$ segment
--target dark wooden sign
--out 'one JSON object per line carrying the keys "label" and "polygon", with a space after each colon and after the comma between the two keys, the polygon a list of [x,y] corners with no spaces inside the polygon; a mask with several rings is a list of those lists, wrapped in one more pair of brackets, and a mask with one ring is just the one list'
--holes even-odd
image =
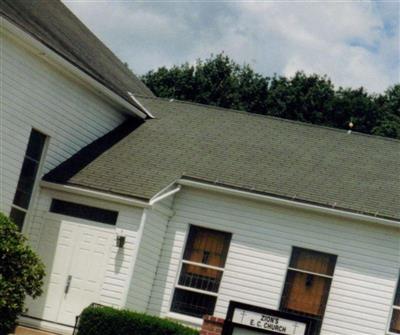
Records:
{"label": "dark wooden sign", "polygon": [[237,302],[231,301],[229,307],[223,330],[222,335],[235,335],[250,334],[253,332],[276,335],[311,335],[314,320],[309,318],[296,315],[290,313],[273,310],[241,303]]}

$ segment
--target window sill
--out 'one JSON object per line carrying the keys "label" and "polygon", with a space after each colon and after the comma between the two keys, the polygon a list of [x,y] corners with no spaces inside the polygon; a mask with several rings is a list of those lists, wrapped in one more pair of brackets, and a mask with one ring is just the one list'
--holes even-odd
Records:
{"label": "window sill", "polygon": [[203,323],[203,319],[202,318],[198,318],[186,315],[173,312],[168,312],[167,316],[166,317],[170,319],[184,323],[190,327],[199,328],[201,327]]}

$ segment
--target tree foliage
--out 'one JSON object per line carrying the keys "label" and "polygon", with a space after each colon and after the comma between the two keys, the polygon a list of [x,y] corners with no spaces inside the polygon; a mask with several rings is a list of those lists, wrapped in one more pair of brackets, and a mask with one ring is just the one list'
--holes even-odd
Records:
{"label": "tree foliage", "polygon": [[36,255],[26,243],[26,239],[18,230],[17,226],[4,215],[0,211],[0,334],[7,334],[13,329],[17,316],[23,312],[25,296],[28,295],[34,298],[40,295],[42,291],[43,278],[45,274],[44,269],[44,265]]}
{"label": "tree foliage", "polygon": [[400,84],[390,87],[382,94],[370,94],[363,88],[354,89],[341,87],[336,89],[328,77],[315,74],[307,75],[302,72],[298,72],[291,78],[280,76],[266,77],[257,73],[248,65],[239,65],[223,53],[209,58],[204,61],[198,60],[195,65],[185,64],[169,68],[163,67],[145,74],[142,78],[146,85],[159,97],[172,98],[246,111],[252,113],[268,115],[333,127],[347,129],[350,122],[354,124],[354,130],[366,133],[396,138],[400,138]]}

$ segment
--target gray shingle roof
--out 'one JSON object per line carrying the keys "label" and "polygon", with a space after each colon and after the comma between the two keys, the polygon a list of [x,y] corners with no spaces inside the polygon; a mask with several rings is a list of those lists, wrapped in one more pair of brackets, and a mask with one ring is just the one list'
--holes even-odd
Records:
{"label": "gray shingle roof", "polygon": [[0,13],[14,23],[56,52],[119,95],[134,105],[127,91],[138,94],[153,96],[152,92],[72,13],[69,9],[58,0],[0,0]]}
{"label": "gray shingle roof", "polygon": [[67,183],[123,195],[149,199],[166,186],[183,176],[246,190],[337,208],[394,219],[400,219],[400,141],[329,128],[269,117],[194,104],[155,98],[140,97],[141,103],[157,117],[146,122],[69,179]]}

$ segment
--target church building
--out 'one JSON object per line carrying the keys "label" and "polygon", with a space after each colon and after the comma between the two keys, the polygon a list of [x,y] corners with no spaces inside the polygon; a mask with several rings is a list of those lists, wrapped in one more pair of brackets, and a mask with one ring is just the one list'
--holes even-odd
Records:
{"label": "church building", "polygon": [[1,0],[1,36],[0,211],[13,218],[46,265],[44,292],[40,298],[26,301],[27,311],[18,321],[22,324],[70,335],[82,310],[93,303],[138,311],[175,320],[202,330],[202,334],[373,335],[400,334],[400,140],[391,139],[188,102],[158,98],[81,22],[60,1]]}

